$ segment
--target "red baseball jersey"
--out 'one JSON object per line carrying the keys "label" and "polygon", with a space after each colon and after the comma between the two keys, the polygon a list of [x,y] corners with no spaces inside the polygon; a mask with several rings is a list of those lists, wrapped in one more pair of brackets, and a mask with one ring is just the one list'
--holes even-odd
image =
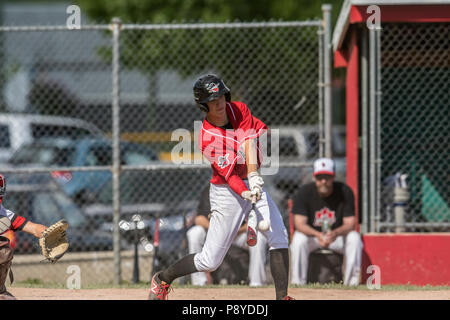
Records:
{"label": "red baseball jersey", "polygon": [[20,216],[13,212],[9,210],[4,208],[3,205],[0,205],[0,216],[5,216],[11,221],[11,225],[10,230],[17,231],[17,230],[21,230],[24,226],[27,220],[24,217]]}
{"label": "red baseball jersey", "polygon": [[247,178],[247,167],[245,161],[245,154],[243,144],[247,139],[257,139],[257,143],[258,169],[262,161],[262,152],[260,147],[259,138],[268,128],[261,120],[251,115],[250,111],[245,103],[234,101],[227,104],[226,111],[233,130],[230,129],[226,130],[212,124],[205,118],[199,134],[199,147],[203,155],[210,161],[213,172],[211,183],[216,185],[229,183],[230,176],[237,176],[241,179]]}

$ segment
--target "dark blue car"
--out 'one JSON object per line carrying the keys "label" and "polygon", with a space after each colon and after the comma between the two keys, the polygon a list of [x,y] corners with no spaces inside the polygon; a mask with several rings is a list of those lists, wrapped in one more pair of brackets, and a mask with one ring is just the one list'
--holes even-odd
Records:
{"label": "dark blue car", "polygon": [[[94,139],[86,138],[77,140],[67,139],[42,139],[23,147],[16,152],[8,164],[15,167],[78,167],[101,166],[108,166],[112,165],[112,145],[110,140],[104,139]],[[60,183],[64,192],[70,196],[80,205],[85,205],[94,202],[98,194],[107,182],[112,179],[112,173],[108,170],[102,171],[84,171],[80,172],[64,171],[56,171],[52,172],[52,176]],[[141,165],[153,163],[158,161],[158,155],[151,149],[139,144],[121,142],[120,144],[122,165]]]}
{"label": "dark blue car", "polygon": [[[111,232],[104,230],[100,224],[97,224],[86,216],[80,207],[75,204],[73,200],[62,191],[60,185],[48,174],[9,174],[6,176],[7,184],[7,189],[5,197],[2,204],[8,209],[18,214],[31,221],[48,226],[62,219],[67,220],[70,226],[67,231],[67,235],[70,243],[69,251],[97,251],[112,250],[113,246],[113,240]],[[17,232],[17,242],[16,253],[32,254],[40,252],[37,239],[33,236],[24,232]],[[123,240],[120,244],[124,249],[127,245]]]}

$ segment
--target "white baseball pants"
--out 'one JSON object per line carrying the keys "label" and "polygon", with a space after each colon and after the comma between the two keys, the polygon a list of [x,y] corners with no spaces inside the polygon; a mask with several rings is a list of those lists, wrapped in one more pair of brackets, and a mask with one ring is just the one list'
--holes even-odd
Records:
{"label": "white baseball pants", "polygon": [[[194,256],[194,264],[198,271],[203,272],[216,270],[222,262],[230,246],[236,238],[239,229],[243,222],[248,216],[251,209],[251,203],[243,199],[238,195],[227,185],[217,185],[211,184],[210,189],[211,216],[209,229],[206,236],[206,239],[201,251]],[[257,203],[255,207],[258,220],[269,219],[271,223],[269,230],[262,232],[258,230],[258,242],[264,236],[267,240],[269,250],[285,248],[288,248],[288,236],[280,213],[276,205],[264,189],[261,198]]]}
{"label": "white baseball pants", "polygon": [[[344,236],[338,236],[334,242],[330,244],[329,249],[335,251],[344,255],[344,285],[358,285],[360,278],[361,260],[363,245],[359,232],[352,231]],[[290,247],[292,270],[291,284],[302,285],[307,284],[308,261],[310,253],[315,250],[321,248],[316,237],[308,236],[300,232],[295,231]]]}
{"label": "white baseball pants", "polygon": [[[233,244],[249,251],[249,272],[248,276],[250,281],[249,286],[261,286],[265,284],[266,280],[266,273],[265,268],[267,249],[267,239],[263,236],[259,236],[257,243],[254,247],[249,247],[247,244],[247,233],[241,233],[236,238]],[[207,232],[203,227],[196,225],[188,230],[187,235],[189,246],[189,254],[201,252],[203,246],[206,238]],[[198,272],[191,274],[191,280],[193,285],[204,286],[207,282],[207,277],[205,272]]]}

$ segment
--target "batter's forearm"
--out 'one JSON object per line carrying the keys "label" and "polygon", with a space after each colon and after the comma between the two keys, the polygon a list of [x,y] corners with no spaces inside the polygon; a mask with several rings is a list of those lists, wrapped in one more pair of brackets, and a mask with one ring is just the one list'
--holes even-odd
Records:
{"label": "batter's forearm", "polygon": [[257,172],[258,168],[257,154],[256,141],[255,139],[249,139],[244,142],[244,147],[246,159],[247,173],[253,172]]}
{"label": "batter's forearm", "polygon": [[232,190],[240,196],[242,196],[241,195],[243,191],[247,191],[248,189],[246,185],[242,179],[237,175],[236,174],[232,174],[227,180],[228,184]]}

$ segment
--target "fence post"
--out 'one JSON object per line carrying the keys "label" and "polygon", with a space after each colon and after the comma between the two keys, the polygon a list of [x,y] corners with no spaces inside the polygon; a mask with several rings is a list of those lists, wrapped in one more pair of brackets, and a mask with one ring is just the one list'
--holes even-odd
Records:
{"label": "fence post", "polygon": [[377,107],[376,98],[376,58],[376,36],[374,28],[371,28],[369,32],[369,106],[369,135],[370,139],[369,146],[369,168],[370,184],[369,188],[370,200],[370,215],[371,219],[370,228],[370,232],[374,232],[379,230],[378,222],[379,215],[376,198],[377,183],[376,174],[376,161],[377,157],[376,153],[377,149],[377,144],[376,139],[377,135],[376,128],[376,105]]}
{"label": "fence post", "polygon": [[323,4],[322,7],[323,16],[324,32],[324,46],[323,44],[324,52],[324,127],[325,149],[325,156],[331,159],[332,155],[332,106],[331,83],[332,79],[331,50],[331,33],[332,29],[331,22],[331,16],[332,4]]}
{"label": "fence post", "polygon": [[361,44],[361,120],[361,164],[361,192],[360,192],[362,207],[362,227],[361,232],[365,233],[369,232],[369,224],[370,226],[369,217],[369,180],[370,182],[369,173],[369,125],[368,121],[369,107],[369,90],[368,86],[369,72],[369,59],[368,36],[368,29],[363,29],[361,36],[362,39]]}
{"label": "fence post", "polygon": [[318,28],[318,55],[319,61],[318,66],[319,72],[318,77],[318,106],[319,140],[319,157],[325,157],[325,147],[324,124],[324,103],[323,99],[324,87],[324,29],[323,24]]}
{"label": "fence post", "polygon": [[376,183],[376,205],[378,212],[378,228],[377,232],[380,232],[381,220],[381,190],[382,186],[381,175],[381,167],[382,161],[381,154],[381,98],[382,94],[381,87],[381,36],[382,28],[378,24],[375,28],[375,36],[376,58],[376,89],[375,93],[376,99],[376,139],[377,143],[376,148],[376,173],[375,177],[377,182]]}
{"label": "fence post", "polygon": [[113,224],[114,228],[113,235],[114,265],[114,284],[117,285],[121,283],[121,268],[120,245],[119,218],[120,218],[120,147],[119,143],[120,139],[120,86],[120,79],[119,75],[120,65],[119,54],[120,56],[119,45],[119,41],[121,22],[119,18],[112,18],[113,42],[112,67],[112,131],[113,153],[112,178],[113,210]]}

